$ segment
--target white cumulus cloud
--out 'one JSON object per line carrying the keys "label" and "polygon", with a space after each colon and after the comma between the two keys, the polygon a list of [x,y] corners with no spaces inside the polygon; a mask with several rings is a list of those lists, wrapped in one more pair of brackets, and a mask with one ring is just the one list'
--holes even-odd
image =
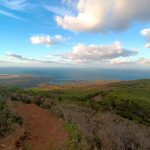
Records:
{"label": "white cumulus cloud", "polygon": [[79,44],[73,47],[73,51],[65,55],[65,58],[75,61],[81,62],[79,61],[86,62],[92,62],[90,63],[100,62],[106,60],[108,60],[121,57],[127,57],[136,55],[139,52],[136,50],[132,50],[124,49],[121,44],[120,42],[115,42],[111,45],[100,46],[98,45],[87,45]]}
{"label": "white cumulus cloud", "polygon": [[65,40],[61,35],[56,35],[53,37],[48,36],[50,35],[44,36],[36,35],[38,36],[34,36],[30,37],[30,39],[31,43],[35,45],[40,44],[44,45],[48,47],[51,47],[49,46],[57,44]]}
{"label": "white cumulus cloud", "polygon": [[139,21],[140,22],[150,21],[150,15],[149,17],[150,11],[150,0],[98,0],[78,0],[78,2],[75,7],[77,14],[71,15],[65,15],[64,17],[58,16],[56,17],[56,21],[58,25],[65,29],[66,29],[79,32],[99,32],[116,31],[125,30],[135,22]]}

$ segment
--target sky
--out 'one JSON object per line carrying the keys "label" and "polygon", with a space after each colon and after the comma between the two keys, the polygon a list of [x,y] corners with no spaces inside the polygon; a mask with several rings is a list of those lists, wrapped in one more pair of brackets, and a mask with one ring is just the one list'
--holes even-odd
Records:
{"label": "sky", "polygon": [[89,67],[112,68],[145,68],[150,69],[150,4],[150,0],[75,0],[0,0],[0,67],[12,66],[27,67]]}

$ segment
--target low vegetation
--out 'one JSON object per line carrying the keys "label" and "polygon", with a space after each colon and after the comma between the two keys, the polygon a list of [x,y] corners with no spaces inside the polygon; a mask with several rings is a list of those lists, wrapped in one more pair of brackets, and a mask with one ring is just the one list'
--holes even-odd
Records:
{"label": "low vegetation", "polygon": [[78,125],[74,123],[68,122],[67,121],[64,125],[64,128],[70,133],[70,137],[69,138],[65,143],[65,147],[69,150],[80,150],[82,147],[82,150],[86,150],[90,148],[90,147],[85,138],[79,129]]}
{"label": "low vegetation", "polygon": [[[78,86],[74,87],[70,86],[64,88],[60,87],[48,89],[36,88],[27,89],[13,88],[6,88],[1,87],[1,93],[5,94],[9,98],[13,101],[19,101],[25,103],[34,103],[41,107],[48,109],[55,115],[59,118],[63,119],[66,123],[65,122],[64,128],[70,133],[70,137],[66,144],[70,150],[82,149],[88,150],[92,149],[99,150],[97,149],[114,150],[149,150],[150,148],[150,92],[150,80],[139,80],[135,81],[124,81],[117,83],[111,84],[107,87],[103,86]],[[12,115],[8,115],[5,113],[4,117],[9,123],[16,122],[21,124],[21,120],[16,117],[16,119],[12,119]],[[5,100],[3,106],[1,103],[1,106],[5,107]]]}
{"label": "low vegetation", "polygon": [[101,104],[102,105],[108,110],[115,110],[116,113],[124,117],[135,121],[143,124],[150,125],[150,80],[139,80],[141,81],[137,81],[123,82],[121,83],[117,86],[108,91],[104,91],[102,95],[103,100]]}
{"label": "low vegetation", "polygon": [[14,124],[16,124],[16,123],[20,125],[24,124],[23,123],[23,119],[18,115],[11,112],[7,107],[6,100],[4,96],[0,95],[0,138],[2,138],[13,130]]}

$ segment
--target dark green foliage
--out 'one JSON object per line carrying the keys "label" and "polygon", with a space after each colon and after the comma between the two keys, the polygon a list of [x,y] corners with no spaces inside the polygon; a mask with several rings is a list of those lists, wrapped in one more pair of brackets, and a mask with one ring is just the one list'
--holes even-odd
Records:
{"label": "dark green foliage", "polygon": [[103,95],[102,94],[103,100],[101,104],[107,109],[110,110],[115,110],[116,112],[117,113],[126,118],[137,121],[144,124],[150,125],[150,80],[140,80],[138,81],[133,81],[123,82],[121,83],[117,86],[112,89],[107,91],[107,94]]}
{"label": "dark green foliage", "polygon": [[13,123],[16,123],[20,125],[21,127],[23,124],[23,118],[20,116],[16,114],[11,116],[13,117],[11,119]]}
{"label": "dark green foliage", "polygon": [[43,103],[43,99],[39,97],[40,98],[35,99],[35,104],[39,106],[41,106]]}
{"label": "dark green foliage", "polygon": [[16,124],[22,125],[23,123],[23,119],[18,115],[16,115],[10,112],[8,108],[7,109],[6,101],[5,97],[0,95],[0,138],[4,137],[6,134],[12,130],[13,123],[18,123]]}
{"label": "dark green foliage", "polygon": [[98,93],[99,95],[100,90],[95,88],[91,89],[83,89],[76,88],[72,89],[68,89],[56,90],[46,91],[36,90],[32,90],[24,91],[25,94],[28,94],[33,96],[38,95],[42,97],[43,98],[49,98],[57,100],[64,100],[79,101],[87,101],[87,100],[92,98],[92,97],[97,95]]}
{"label": "dark green foliage", "polygon": [[9,112],[6,107],[6,103],[4,97],[0,96],[0,138],[3,137],[6,133],[7,132],[10,130],[10,117],[8,116],[10,116]]}

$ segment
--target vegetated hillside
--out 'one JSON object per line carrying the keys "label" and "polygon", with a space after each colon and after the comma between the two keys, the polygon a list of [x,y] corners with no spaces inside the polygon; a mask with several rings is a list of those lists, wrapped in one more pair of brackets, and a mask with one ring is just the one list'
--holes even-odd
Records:
{"label": "vegetated hillside", "polygon": [[119,114],[122,116],[131,120],[134,120],[143,124],[145,124],[150,125],[150,80],[142,80],[138,81],[133,81],[123,82],[119,84],[115,87],[112,87],[114,88],[103,93],[103,105],[109,110],[114,110]]}
{"label": "vegetated hillside", "polygon": [[28,89],[23,90],[19,88],[1,88],[1,92],[15,102],[18,101],[25,103],[34,103],[43,108],[47,109],[57,117],[65,121],[64,128],[70,132],[70,137],[66,145],[66,149],[70,150],[73,149],[78,150],[82,149],[88,150],[92,149],[119,150],[149,150],[150,148],[150,84],[150,80],[137,80],[135,81],[131,81],[111,82],[100,84],[96,83],[88,83],[64,85],[59,86],[53,85],[54,86],[45,85],[38,88]]}

